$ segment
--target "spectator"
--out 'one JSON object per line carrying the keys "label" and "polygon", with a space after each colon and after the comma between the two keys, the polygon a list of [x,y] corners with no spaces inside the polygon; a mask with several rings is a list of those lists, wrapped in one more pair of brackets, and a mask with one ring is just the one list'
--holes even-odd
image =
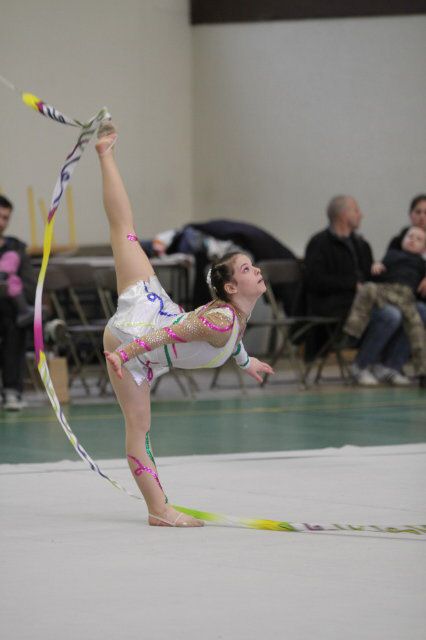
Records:
{"label": "spectator", "polygon": [[[411,226],[418,227],[426,232],[426,194],[420,194],[411,201],[409,209],[409,215]],[[389,243],[388,250],[392,249],[401,250],[402,241],[409,227],[404,227],[399,234],[393,237]],[[421,300],[426,298],[426,277],[424,277],[418,286],[417,293],[417,297]],[[418,305],[418,310],[426,324],[426,303],[423,302]],[[422,257],[426,258],[426,252],[424,252]]]}
{"label": "spectator", "polygon": [[23,326],[29,321],[28,304],[32,304],[34,299],[36,283],[36,276],[29,259],[25,252],[26,244],[14,237],[4,235],[13,210],[13,204],[5,197],[0,195],[0,270],[2,274],[0,292],[0,329],[3,409],[8,410],[19,410],[23,407],[22,397],[25,362],[25,352],[26,330]]}
{"label": "spectator", "polygon": [[403,318],[404,329],[409,339],[415,368],[420,380],[420,386],[425,386],[425,369],[426,363],[425,332],[422,319],[416,305],[416,294],[419,284],[425,277],[425,261],[422,257],[426,246],[426,232],[419,227],[411,226],[402,239],[401,250],[393,249],[388,250],[382,262],[374,263],[372,267],[372,275],[380,278],[381,282],[369,282],[360,286],[357,293],[349,315],[344,326],[344,332],[350,336],[361,338],[368,323],[374,306],[389,303],[400,310]]}
{"label": "spectator", "polygon": [[[351,307],[355,293],[361,283],[369,279],[372,265],[372,253],[369,244],[355,233],[361,222],[362,215],[355,200],[349,196],[336,196],[330,203],[327,211],[330,223],[329,228],[316,235],[310,240],[306,252],[306,282],[308,301],[308,313],[341,318],[342,325]],[[352,369],[352,375],[357,383],[364,386],[377,385],[379,381],[397,385],[406,385],[411,383],[401,370],[410,355],[409,342],[402,328],[402,315],[400,309],[390,304],[385,304],[381,307],[375,306],[372,312],[370,322],[362,338],[361,344]],[[306,347],[306,356],[308,360],[314,357],[321,346],[317,334],[309,337]]]}
{"label": "spectator", "polygon": [[[311,238],[306,248],[305,265],[307,314],[339,318],[343,323],[350,309],[358,285],[368,279],[372,264],[372,252],[369,244],[356,232],[360,225],[362,216],[358,203],[352,196],[342,195],[333,198],[327,207],[328,227]],[[305,354],[307,360],[313,360],[328,337],[322,328],[317,328],[309,334]]]}
{"label": "spectator", "polygon": [[[362,346],[355,363],[362,368],[373,364],[375,376],[381,381],[393,384],[409,384],[409,380],[403,374],[403,367],[411,356],[410,344],[402,326],[402,313],[396,306],[389,306],[386,311],[388,318],[388,323],[382,323],[382,331],[377,331],[375,347],[369,354],[369,348],[373,347],[373,332],[367,330],[368,338],[364,337]],[[409,218],[412,226],[418,227],[426,231],[426,194],[420,194],[412,199],[409,209]],[[426,278],[423,278],[417,288],[417,309],[425,325],[426,323]],[[392,238],[387,249],[401,250],[401,242],[409,227],[404,227],[399,234]],[[371,359],[377,356],[377,347],[382,347],[381,365]]]}
{"label": "spectator", "polygon": [[403,228],[400,233],[392,238],[387,249],[394,249],[401,250],[402,241],[410,226],[418,227],[426,231],[426,194],[421,194],[415,197],[414,197],[410,204],[409,211],[410,225]]}

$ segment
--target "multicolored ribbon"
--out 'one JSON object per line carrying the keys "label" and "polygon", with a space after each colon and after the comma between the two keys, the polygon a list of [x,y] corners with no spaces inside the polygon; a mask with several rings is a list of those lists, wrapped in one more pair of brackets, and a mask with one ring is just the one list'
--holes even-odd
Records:
{"label": "multicolored ribbon", "polygon": [[262,519],[242,518],[190,509],[181,506],[173,505],[176,510],[201,520],[214,523],[220,525],[236,526],[246,528],[287,532],[328,532],[332,531],[388,533],[392,534],[407,533],[418,535],[426,535],[426,525],[405,525],[397,527],[373,525],[359,525],[332,523],[328,524],[299,523]]}
{"label": "multicolored ribbon", "polygon": [[[72,174],[86,147],[103,119],[109,117],[107,109],[103,108],[92,118],[84,123],[66,116],[56,109],[30,93],[20,92],[24,104],[56,122],[81,129],[75,145],[62,166],[54,189],[44,235],[42,263],[39,274],[36,292],[34,327],[34,339],[37,365],[42,380],[54,411],[67,437],[77,453],[98,475],[107,480],[115,487],[135,499],[142,500],[142,496],[134,494],[103,472],[79,442],[68,423],[62,409],[52,384],[44,348],[42,325],[42,296],[45,276],[50,255],[55,215],[63,195],[71,179]],[[374,525],[326,524],[301,524],[269,520],[240,518],[196,510],[174,505],[176,510],[206,521],[218,524],[268,530],[292,532],[341,531],[371,531],[395,534],[397,533],[426,534],[426,525],[409,525],[402,527],[385,527]],[[16,88],[1,75],[0,81],[15,92]]]}
{"label": "multicolored ribbon", "polygon": [[[77,164],[81,158],[85,149],[102,121],[110,116],[105,106],[94,116],[85,122],[70,118],[34,95],[26,92],[21,92],[22,102],[42,115],[62,124],[79,128],[80,132],[74,146],[66,158],[61,168],[53,193],[44,234],[42,262],[37,282],[34,318],[34,343],[37,366],[48,396],[54,411],[65,433],[78,455],[89,464],[90,468],[123,492],[132,497],[141,500],[142,496],[131,493],[124,487],[104,473],[79,442],[68,423],[54,389],[51,379],[44,348],[42,321],[42,297],[45,277],[50,256],[55,217],[57,210]],[[13,85],[0,76],[3,83],[16,91]]]}

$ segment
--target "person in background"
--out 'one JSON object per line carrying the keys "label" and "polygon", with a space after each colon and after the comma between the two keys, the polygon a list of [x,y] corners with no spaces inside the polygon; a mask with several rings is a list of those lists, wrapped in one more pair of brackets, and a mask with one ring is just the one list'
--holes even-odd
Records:
{"label": "person in background", "polygon": [[[374,375],[382,382],[387,382],[391,384],[409,384],[409,379],[403,374],[403,368],[410,358],[411,353],[409,340],[402,325],[402,315],[399,309],[395,306],[388,308],[392,316],[392,325],[398,326],[389,341],[382,358],[382,365],[374,365]],[[416,227],[426,231],[426,194],[422,193],[416,196],[411,200],[408,213],[411,226]],[[417,310],[426,326],[426,276],[420,282],[417,288]],[[410,227],[406,226],[395,236],[391,240],[388,246],[388,251],[392,249],[401,250],[402,240]],[[362,352],[361,365],[367,366],[372,363],[366,348]],[[385,334],[388,327],[383,327]]]}
{"label": "person in background", "polygon": [[401,250],[402,241],[406,233],[411,226],[422,228],[426,233],[426,194],[419,194],[413,198],[410,204],[408,213],[410,221],[409,225],[404,227],[399,233],[391,239],[388,246],[388,250],[393,249]]}
{"label": "person in background", "polygon": [[[362,214],[356,200],[352,196],[343,195],[334,197],[326,208],[330,226],[310,239],[306,251],[306,281],[308,312],[313,314],[339,318],[343,324],[348,314],[357,291],[362,283],[369,280],[373,261],[370,245],[357,232],[362,219]],[[410,380],[404,375],[402,367],[409,358],[410,352],[409,342],[402,327],[402,312],[394,305],[387,303],[373,308],[368,326],[362,337],[357,355],[351,370],[355,382],[363,386],[374,386],[382,382],[389,384],[405,386],[410,384]],[[321,346],[315,335],[309,337],[306,350],[307,359],[313,359]]]}
{"label": "person in background", "polygon": [[24,405],[22,400],[23,382],[25,367],[25,348],[27,327],[31,324],[33,317],[33,304],[36,286],[36,274],[26,253],[26,246],[24,242],[12,236],[5,235],[13,210],[13,204],[4,196],[0,195],[0,345],[1,357],[0,364],[2,375],[2,391],[3,409],[13,411],[20,410]]}
{"label": "person in background", "polygon": [[[424,388],[426,381],[426,349],[424,325],[416,304],[416,295],[419,284],[424,279],[426,263],[422,256],[426,246],[426,232],[419,227],[412,226],[407,231],[402,241],[401,250],[395,249],[389,249],[386,253],[382,262],[377,262],[373,264],[371,272],[377,281],[363,284],[359,288],[343,330],[348,335],[357,338],[361,338],[368,324],[373,310],[376,305],[381,306],[388,303],[398,308],[402,315],[404,330],[409,340],[415,369],[419,378],[420,386]],[[373,373],[377,370],[373,366]]]}
{"label": "person in background", "polygon": [[[356,233],[362,220],[362,213],[356,200],[350,195],[339,195],[332,198],[327,207],[328,226],[309,240],[305,254],[305,281],[307,313],[311,315],[339,318],[343,323],[350,309],[358,286],[368,279],[373,261],[372,252],[369,243]],[[314,359],[327,340],[327,336],[320,326],[311,332],[307,340],[305,356],[308,361]]]}

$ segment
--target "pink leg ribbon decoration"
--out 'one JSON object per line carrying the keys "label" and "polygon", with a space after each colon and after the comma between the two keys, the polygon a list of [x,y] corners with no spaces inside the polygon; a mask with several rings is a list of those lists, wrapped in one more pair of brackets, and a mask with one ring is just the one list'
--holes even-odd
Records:
{"label": "pink leg ribbon decoration", "polygon": [[138,241],[138,237],[134,234],[127,234],[127,239],[132,242],[136,241],[136,242]]}
{"label": "pink leg ribbon decoration", "polygon": [[150,474],[156,481],[163,494],[164,492],[157,473],[150,468],[142,464],[142,462],[137,458],[133,456],[128,454],[127,457],[131,460],[135,462],[138,466],[133,471],[136,476],[141,476],[145,472]]}

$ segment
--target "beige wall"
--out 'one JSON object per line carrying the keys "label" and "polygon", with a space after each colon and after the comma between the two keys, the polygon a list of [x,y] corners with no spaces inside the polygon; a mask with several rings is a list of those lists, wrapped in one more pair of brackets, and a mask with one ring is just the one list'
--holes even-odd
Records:
{"label": "beige wall", "polygon": [[[104,105],[108,106],[120,130],[120,138],[117,153],[134,207],[139,235],[149,236],[160,228],[167,228],[186,221],[191,216],[191,33],[186,0],[36,0],[0,0],[0,74],[7,77],[17,86],[34,93],[71,117],[86,119]],[[75,137],[75,130],[54,123],[38,115],[22,105],[18,97],[0,84],[1,121],[0,187],[15,203],[16,209],[10,231],[29,241],[30,237],[25,187],[32,185],[38,195],[49,201],[59,168]],[[92,147],[87,150],[74,174],[73,185],[76,208],[78,240],[81,244],[107,240],[108,235],[104,220],[100,192],[100,182],[94,151]],[[65,219],[58,214],[56,226],[59,242],[68,239]]]}
{"label": "beige wall", "polygon": [[[389,236],[404,224],[408,201],[414,193],[426,190],[425,169],[426,132],[424,110],[426,102],[426,17],[325,20],[189,27],[187,0],[75,0],[72,4],[63,0],[0,0],[0,72],[17,86],[33,92],[72,117],[87,118],[106,103],[119,127],[120,137],[117,153],[134,207],[139,235],[147,237],[190,220],[224,216],[246,220],[264,226],[301,254],[308,236],[323,226],[326,201],[337,192],[354,193],[365,212],[364,232],[379,255]],[[48,121],[22,105],[17,96],[0,84],[1,121],[0,186],[17,205],[10,231],[29,241],[26,185],[33,185],[37,195],[49,201],[60,164],[74,141],[75,130]],[[108,241],[101,200],[99,175],[93,148],[88,149],[74,175],[73,183],[79,243]],[[68,239],[64,215],[58,214],[56,228],[59,242]]]}
{"label": "beige wall", "polygon": [[324,20],[195,27],[194,32],[194,217],[201,218],[227,216],[257,223],[270,230],[299,253],[303,253],[307,238],[325,224],[324,212],[327,201],[336,193],[349,192],[357,197],[365,213],[363,230],[379,256],[389,237],[405,223],[408,203],[414,194],[426,191],[426,133],[425,116],[426,94],[426,16],[365,19]]}

